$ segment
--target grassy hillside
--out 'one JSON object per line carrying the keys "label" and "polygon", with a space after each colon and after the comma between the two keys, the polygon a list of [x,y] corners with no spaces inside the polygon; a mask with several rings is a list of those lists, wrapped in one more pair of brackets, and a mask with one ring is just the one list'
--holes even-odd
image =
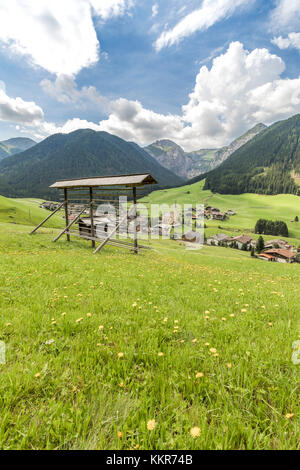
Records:
{"label": "grassy hillside", "polygon": [[230,209],[234,210],[238,214],[231,217],[226,221],[207,221],[206,225],[215,231],[220,231],[217,226],[221,226],[226,230],[236,229],[245,230],[254,230],[255,224],[259,218],[263,218],[273,220],[282,220],[286,222],[288,226],[291,238],[295,238],[300,239],[300,223],[291,223],[297,214],[300,220],[300,197],[287,194],[272,196],[253,194],[230,195],[214,194],[211,191],[203,189],[205,181],[191,185],[172,189],[152,192],[147,198],[151,203],[162,204],[171,204],[175,203],[182,204],[199,204],[204,203],[218,208],[223,211]]}
{"label": "grassy hillside", "polygon": [[[32,226],[36,226],[37,225],[50,214],[50,212],[39,208],[40,203],[44,201],[37,199],[11,199],[0,196],[0,222],[8,222],[18,224],[24,224]],[[61,214],[55,214],[45,226],[58,228],[63,226],[64,222]]]}
{"label": "grassy hillside", "polygon": [[300,414],[297,390],[299,383],[299,366],[292,363],[292,345],[299,337],[299,266],[267,263],[251,259],[248,253],[206,246],[199,254],[188,253],[179,244],[154,242],[154,250],[136,256],[108,247],[98,256],[92,256],[89,244],[76,240],[70,244],[63,240],[56,245],[51,243],[55,229],[43,229],[40,234],[30,237],[26,226],[0,223],[0,312],[0,340],[6,343],[6,364],[0,364],[0,449],[300,449]]}

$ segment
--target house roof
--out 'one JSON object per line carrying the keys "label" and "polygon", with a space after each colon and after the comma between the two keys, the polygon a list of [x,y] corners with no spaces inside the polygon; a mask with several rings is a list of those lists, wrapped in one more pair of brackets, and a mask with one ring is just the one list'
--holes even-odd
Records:
{"label": "house roof", "polygon": [[291,252],[293,251],[282,249],[272,249],[274,250],[269,250],[264,253],[266,254],[275,255],[279,255],[285,258],[291,259],[292,258],[295,256],[295,253]]}
{"label": "house roof", "polygon": [[250,237],[246,235],[243,235],[241,236],[236,237],[232,240],[242,243],[250,243],[253,239]]}
{"label": "house roof", "polygon": [[149,174],[144,174],[122,175],[114,176],[96,177],[76,179],[58,181],[50,186],[50,188],[64,189],[67,188],[91,187],[104,186],[139,186],[149,184],[157,184],[157,181]]}
{"label": "house roof", "polygon": [[263,253],[259,255],[259,257],[263,257],[269,259],[275,259],[275,257],[271,255],[264,253]]}

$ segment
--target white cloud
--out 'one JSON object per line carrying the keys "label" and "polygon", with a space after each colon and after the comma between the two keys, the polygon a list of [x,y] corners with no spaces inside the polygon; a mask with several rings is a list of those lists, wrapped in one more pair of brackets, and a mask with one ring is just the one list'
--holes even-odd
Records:
{"label": "white cloud", "polygon": [[245,5],[251,2],[251,0],[203,0],[201,8],[192,12],[186,16],[172,29],[170,29],[162,33],[155,43],[155,48],[159,52],[162,48],[176,44],[197,31],[202,31],[206,30],[219,21],[232,15],[240,6]]}
{"label": "white cloud", "polygon": [[24,124],[25,125],[30,125],[37,126],[43,120],[44,116],[43,110],[33,102],[24,101],[21,97],[11,98],[6,93],[6,88],[4,82],[0,81],[0,120],[5,121]]}
{"label": "white cloud", "polygon": [[300,4],[299,0],[277,0],[277,6],[273,11],[271,15],[271,25],[272,29],[284,31],[292,31],[296,28],[300,26]]}
{"label": "white cloud", "polygon": [[300,52],[300,33],[291,33],[285,38],[281,37],[283,36],[275,37],[271,42],[277,46],[281,49],[295,48],[299,50]]}
{"label": "white cloud", "polygon": [[79,90],[73,76],[65,75],[59,75],[54,82],[53,80],[45,79],[41,81],[41,86],[45,93],[49,94],[53,98],[62,103],[73,103],[80,107],[86,107],[89,105],[98,106],[105,108],[108,104],[108,100],[99,94],[98,90],[93,86],[84,86]]}
{"label": "white cloud", "polygon": [[[188,151],[204,148],[214,148],[224,146],[259,122],[268,124],[300,112],[300,79],[281,79],[285,66],[283,60],[266,49],[255,49],[249,53],[240,42],[232,42],[225,53],[215,58],[210,68],[202,66],[197,76],[195,86],[186,105],[182,106],[182,112],[177,115],[164,115],[145,108],[140,102],[127,100],[123,98],[110,102],[108,118],[96,123],[78,119],[72,119],[60,126],[41,120],[34,124],[29,122],[35,137],[40,138],[58,132],[67,133],[80,128],[89,128],[99,131],[107,131],[129,141],[134,141],[141,145],[146,145],[158,139],[167,138],[173,140]],[[72,93],[81,95],[83,89],[79,90],[71,83]],[[65,92],[62,85],[62,95],[67,100],[74,97]]]}
{"label": "white cloud", "polygon": [[152,7],[152,18],[156,17],[158,15],[159,7],[157,3],[155,3]]}
{"label": "white cloud", "polygon": [[93,21],[93,14],[105,20],[112,16],[124,14],[132,5],[132,0],[41,0],[37,1],[27,0],[0,1],[0,40],[13,52],[27,57],[33,65],[39,66],[52,73],[71,75],[78,73],[82,68],[91,66],[97,62],[99,57],[99,44]]}

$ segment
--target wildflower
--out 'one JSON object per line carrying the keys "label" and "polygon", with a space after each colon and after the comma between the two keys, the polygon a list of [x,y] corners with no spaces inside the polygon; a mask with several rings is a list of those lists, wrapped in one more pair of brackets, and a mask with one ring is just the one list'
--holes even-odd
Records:
{"label": "wildflower", "polygon": [[39,378],[41,374],[40,373],[36,373],[35,376],[35,378]]}
{"label": "wildflower", "polygon": [[87,313],[87,317],[91,317],[93,315],[91,313]]}
{"label": "wildflower", "polygon": [[197,339],[196,338],[192,340],[192,343],[195,343],[193,344],[197,343]]}
{"label": "wildflower", "polygon": [[47,341],[44,343],[47,345],[49,345],[53,344],[55,340],[53,339],[51,339]]}
{"label": "wildflower", "polygon": [[79,322],[83,321],[83,317],[82,317],[78,319],[77,318],[76,323],[81,323]]}
{"label": "wildflower", "polygon": [[236,316],[234,314],[230,314],[230,317],[233,318]]}
{"label": "wildflower", "polygon": [[274,325],[272,324],[274,323],[270,322],[267,324],[271,327]]}
{"label": "wildflower", "polygon": [[246,313],[247,311],[247,309],[241,309],[242,314],[243,313]]}
{"label": "wildflower", "polygon": [[56,321],[54,320],[50,323],[53,325],[57,324],[56,323]]}
{"label": "wildflower", "polygon": [[153,420],[149,420],[147,424],[147,429],[151,431],[155,429],[156,424],[155,419],[151,419]]}
{"label": "wildflower", "polygon": [[226,364],[227,368],[231,369],[232,368],[232,364],[230,363],[228,363]]}
{"label": "wildflower", "polygon": [[124,387],[124,383],[122,382],[121,381],[119,385],[121,389],[122,388]]}
{"label": "wildflower", "polygon": [[210,348],[210,352],[214,354],[218,352],[217,351],[215,348]]}
{"label": "wildflower", "polygon": [[64,312],[60,315],[63,316],[67,315],[66,314],[66,312]]}
{"label": "wildflower", "polygon": [[196,373],[196,378],[202,378],[204,375],[204,373],[200,372],[198,373]]}
{"label": "wildflower", "polygon": [[123,438],[123,433],[120,431],[118,431],[118,438],[121,439]]}
{"label": "wildflower", "polygon": [[205,345],[206,346],[208,347],[210,344],[211,343],[206,342]]}
{"label": "wildflower", "polygon": [[101,324],[99,327],[99,330],[103,330],[104,328],[103,324],[102,326]]}
{"label": "wildflower", "polygon": [[222,321],[226,321],[228,320],[224,317],[222,317]]}
{"label": "wildflower", "polygon": [[209,314],[210,312],[211,311],[207,310],[206,309],[205,314]]}
{"label": "wildflower", "polygon": [[159,358],[160,357],[164,356],[164,353],[160,352],[158,354]]}
{"label": "wildflower", "polygon": [[294,413],[287,413],[285,417],[288,419],[292,419],[294,417]]}
{"label": "wildflower", "polygon": [[201,433],[201,431],[199,427],[193,427],[190,431],[190,435],[194,438],[199,437]]}
{"label": "wildflower", "polygon": [[118,353],[118,358],[123,358],[124,356],[125,355],[121,352]]}

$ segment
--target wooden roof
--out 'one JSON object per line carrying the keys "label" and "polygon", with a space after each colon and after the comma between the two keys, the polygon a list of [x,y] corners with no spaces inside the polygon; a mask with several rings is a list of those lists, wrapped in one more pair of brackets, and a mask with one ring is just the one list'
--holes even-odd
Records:
{"label": "wooden roof", "polygon": [[143,174],[121,175],[115,176],[95,177],[78,179],[64,180],[59,181],[51,185],[50,188],[55,188],[59,189],[72,188],[93,187],[104,186],[128,186],[132,187],[136,186],[140,186],[148,184],[157,184],[157,181],[149,174]]}

